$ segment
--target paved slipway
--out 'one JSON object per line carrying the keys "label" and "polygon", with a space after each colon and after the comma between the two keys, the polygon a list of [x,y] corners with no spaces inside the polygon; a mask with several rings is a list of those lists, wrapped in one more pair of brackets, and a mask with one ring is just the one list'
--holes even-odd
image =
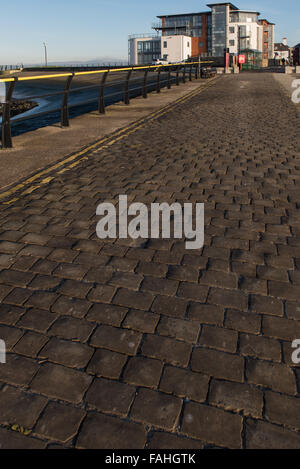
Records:
{"label": "paved slipway", "polygon": [[[298,110],[270,74],[244,74],[221,78],[212,86],[112,144],[96,150],[72,169],[52,176],[48,183],[2,207],[0,213],[0,300],[0,338],[5,339],[9,352],[6,365],[0,365],[0,448],[174,448],[178,449],[223,448],[300,448],[300,370],[292,362],[292,342],[300,337],[300,225],[299,210],[300,188],[300,147]],[[186,251],[184,242],[176,240],[100,241],[95,235],[96,207],[100,201],[118,199],[119,194],[127,194],[132,202],[204,202],[206,209],[205,245],[202,251]]]}

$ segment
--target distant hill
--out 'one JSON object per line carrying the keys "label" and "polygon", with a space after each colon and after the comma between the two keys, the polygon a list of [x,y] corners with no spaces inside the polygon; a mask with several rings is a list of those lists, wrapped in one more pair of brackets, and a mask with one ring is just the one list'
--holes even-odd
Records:
{"label": "distant hill", "polygon": [[[104,57],[102,58],[97,58],[86,60],[63,61],[49,61],[47,66],[51,67],[58,66],[58,67],[67,66],[83,66],[88,65],[86,66],[109,65],[109,64],[116,65],[126,65],[129,61],[125,59],[121,59],[110,57]],[[32,64],[25,64],[25,67],[35,67],[44,66],[44,64],[30,63]]]}

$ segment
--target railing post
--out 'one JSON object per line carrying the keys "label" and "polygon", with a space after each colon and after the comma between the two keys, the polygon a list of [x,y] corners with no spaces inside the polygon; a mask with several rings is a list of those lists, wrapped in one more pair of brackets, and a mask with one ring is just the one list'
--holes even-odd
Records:
{"label": "railing post", "polygon": [[171,89],[171,69],[169,66],[168,71],[168,75],[167,88],[170,89]]}
{"label": "railing post", "polygon": [[176,84],[178,87],[180,83],[179,78],[180,66],[177,66],[176,77]]}
{"label": "railing post", "polygon": [[99,101],[98,106],[98,110],[100,114],[105,114],[105,107],[104,90],[105,86],[107,77],[109,73],[109,71],[105,72],[104,73],[101,82],[100,86]]}
{"label": "railing post", "polygon": [[130,103],[129,90],[129,86],[130,78],[132,74],[132,69],[128,71],[125,84],[124,95],[124,103],[125,105],[129,105]]}
{"label": "railing post", "polygon": [[195,69],[195,78],[197,81],[198,77],[199,64],[196,64]]}
{"label": "railing post", "polygon": [[2,129],[2,148],[12,148],[11,125],[11,105],[13,93],[15,86],[16,81],[14,81],[9,83],[8,87],[6,87],[6,92],[5,101],[3,104]]}
{"label": "railing post", "polygon": [[61,123],[62,127],[68,127],[69,125],[69,121],[68,102],[70,88],[74,75],[73,73],[72,75],[68,77],[66,83],[63,95],[62,103],[61,116]]}
{"label": "railing post", "polygon": [[183,74],[183,80],[182,80],[185,85],[186,81],[186,65],[184,65]]}
{"label": "railing post", "polygon": [[160,79],[161,69],[158,69],[157,82],[157,93],[160,93],[161,89],[161,84]]}
{"label": "railing post", "polygon": [[148,95],[147,84],[148,74],[150,69],[146,69],[148,70],[145,70],[144,74],[143,91],[143,98],[146,99],[147,99]]}
{"label": "railing post", "polygon": [[191,83],[192,79],[192,74],[193,66],[191,63],[189,73],[189,80]]}

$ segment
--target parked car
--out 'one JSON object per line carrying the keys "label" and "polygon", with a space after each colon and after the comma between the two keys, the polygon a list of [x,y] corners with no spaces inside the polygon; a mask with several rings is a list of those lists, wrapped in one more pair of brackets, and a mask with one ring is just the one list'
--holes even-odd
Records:
{"label": "parked car", "polygon": [[152,62],[152,65],[167,65],[170,63],[166,60],[161,58],[162,59],[157,59]]}

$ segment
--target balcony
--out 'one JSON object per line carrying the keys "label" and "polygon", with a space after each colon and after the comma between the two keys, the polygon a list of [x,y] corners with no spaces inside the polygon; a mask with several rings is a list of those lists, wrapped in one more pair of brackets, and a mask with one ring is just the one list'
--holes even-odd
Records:
{"label": "balcony", "polygon": [[189,28],[189,25],[185,24],[174,24],[176,23],[169,25],[171,24],[166,25],[162,25],[162,23],[153,23],[152,26],[153,29],[160,30],[177,29],[185,29]]}
{"label": "balcony", "polygon": [[179,22],[169,23],[169,22],[163,26],[162,22],[156,22],[152,23],[152,29],[159,30],[165,30],[172,29],[172,30],[176,29],[187,30],[185,29],[191,30],[198,29],[202,28],[202,23],[197,24],[193,24],[189,21],[184,22],[182,21],[177,21]]}
{"label": "balcony", "polygon": [[129,35],[129,39],[147,38],[155,39],[159,39],[162,37],[159,34],[155,35],[154,36],[153,32],[148,34],[147,33],[141,34],[135,34]]}

